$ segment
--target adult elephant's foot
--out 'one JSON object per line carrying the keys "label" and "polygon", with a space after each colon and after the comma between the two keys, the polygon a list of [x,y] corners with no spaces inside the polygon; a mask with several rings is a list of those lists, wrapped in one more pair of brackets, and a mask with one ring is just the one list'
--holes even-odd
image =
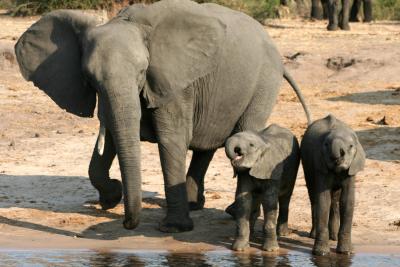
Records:
{"label": "adult elephant's foot", "polygon": [[280,236],[287,236],[292,232],[288,227],[287,223],[283,223],[285,224],[280,224],[277,228],[277,235]]}
{"label": "adult elephant's foot", "polygon": [[313,254],[318,256],[322,256],[326,255],[330,253],[330,249],[328,243],[329,242],[317,241],[316,241],[313,248],[312,252]]}
{"label": "adult elephant's foot", "polygon": [[193,220],[189,217],[183,218],[173,218],[172,216],[168,216],[162,220],[159,224],[159,229],[161,232],[174,233],[184,232],[193,230],[194,226],[193,224]]}
{"label": "adult elephant's foot", "polygon": [[343,31],[344,30],[349,31],[350,30],[350,26],[349,23],[344,23],[346,24],[341,24],[340,27]]}
{"label": "adult elephant's foot", "polygon": [[335,31],[339,29],[339,28],[337,24],[328,24],[327,29],[329,31]]}
{"label": "adult elephant's foot", "polygon": [[239,251],[243,251],[247,248],[249,248],[249,244],[248,240],[241,238],[237,238],[232,245],[232,250]]}
{"label": "adult elephant's foot", "polygon": [[360,22],[360,20],[358,16],[354,16],[356,17],[350,17],[349,20],[351,22]]}
{"label": "adult elephant's foot", "polygon": [[279,246],[277,241],[276,239],[272,240],[270,239],[266,239],[262,247],[262,250],[269,252],[274,252],[279,250]]}
{"label": "adult elephant's foot", "polygon": [[338,244],[337,245],[336,252],[342,254],[349,255],[353,253],[352,245],[350,240],[344,240],[339,238]]}
{"label": "adult elephant's foot", "polygon": [[197,202],[191,201],[189,201],[189,208],[191,211],[200,210],[204,208],[205,200],[204,196],[199,196]]}
{"label": "adult elephant's foot", "polygon": [[132,230],[136,228],[139,224],[139,220],[137,217],[136,219],[130,218],[126,219],[128,218],[126,218],[123,223],[124,228],[128,230]]}
{"label": "adult elephant's foot", "polygon": [[99,196],[99,201],[101,206],[103,210],[107,210],[113,208],[117,205],[118,205],[122,198],[122,183],[118,180],[114,179],[110,179],[107,185],[104,190],[100,191],[99,192],[100,198]]}
{"label": "adult elephant's foot", "polygon": [[236,216],[235,215],[235,202],[232,203],[232,204],[228,206],[225,210],[226,213],[232,216],[232,217],[234,220]]}

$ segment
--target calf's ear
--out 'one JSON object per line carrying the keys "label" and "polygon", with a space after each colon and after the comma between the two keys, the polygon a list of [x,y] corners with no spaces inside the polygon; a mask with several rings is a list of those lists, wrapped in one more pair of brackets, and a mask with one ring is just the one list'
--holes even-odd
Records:
{"label": "calf's ear", "polygon": [[279,179],[280,175],[282,172],[282,168],[281,164],[276,164],[280,162],[276,160],[279,156],[275,153],[281,153],[275,149],[269,144],[267,143],[260,156],[255,163],[251,169],[250,168],[249,174],[255,178],[260,179]]}
{"label": "calf's ear", "polygon": [[357,138],[358,137],[355,137],[357,141],[356,144],[356,150],[357,150],[354,158],[350,166],[349,171],[349,175],[355,175],[360,171],[364,169],[365,163],[365,156],[366,156],[362,146],[361,145]]}

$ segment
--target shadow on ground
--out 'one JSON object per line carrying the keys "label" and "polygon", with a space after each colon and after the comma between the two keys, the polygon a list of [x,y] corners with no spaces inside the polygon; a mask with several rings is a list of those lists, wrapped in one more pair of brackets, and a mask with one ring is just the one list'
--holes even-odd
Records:
{"label": "shadow on ground", "polygon": [[[70,236],[79,238],[101,240],[116,240],[122,237],[140,236],[165,238],[171,236],[173,239],[189,243],[203,243],[230,248],[235,232],[235,222],[224,210],[209,208],[191,212],[191,217],[194,221],[195,227],[194,231],[175,234],[163,233],[158,230],[158,223],[165,215],[165,200],[157,196],[156,192],[144,191],[140,226],[134,230],[125,230],[122,225],[123,217],[122,213],[123,209],[121,202],[115,209],[107,211],[99,209],[97,205],[93,205],[97,200],[97,193],[87,177],[61,176],[22,176],[0,175],[0,224],[2,224],[59,235]],[[301,252],[310,252],[311,248],[310,244],[289,238],[280,238],[281,247]],[[262,223],[261,216],[257,223],[259,231],[252,239],[252,247],[261,248],[262,240]],[[68,220],[66,224],[58,224],[58,221]],[[28,212],[30,220],[23,219]],[[15,207],[25,209],[15,211]],[[301,235],[295,231],[292,235]],[[163,243],[166,239],[160,239]]]}
{"label": "shadow on ground", "polygon": [[385,105],[400,105],[400,92],[394,89],[392,90],[382,90],[367,92],[354,93],[342,96],[328,98],[327,100],[332,101],[341,101],[357,103],[363,104],[378,105],[378,104]]}
{"label": "shadow on ground", "polygon": [[358,137],[366,152],[367,158],[376,160],[387,161],[400,160],[400,128],[396,127],[387,127],[381,126],[376,128],[358,131],[356,132]]}
{"label": "shadow on ground", "polygon": [[[123,215],[123,207],[121,203],[114,209],[108,211],[100,210],[96,204],[98,198],[96,190],[91,186],[88,177],[70,176],[24,176],[0,175],[0,223],[53,234],[100,240],[114,240],[124,237],[134,236],[157,237],[166,237],[171,236],[175,239],[185,242],[194,243],[205,242],[213,245],[230,246],[235,224],[233,220],[222,210],[211,208],[190,212],[195,225],[195,230],[191,232],[172,234],[163,233],[158,230],[158,224],[165,215],[165,200],[157,196],[156,192],[144,191],[140,226],[134,230],[127,230],[122,227]],[[21,219],[21,214],[30,213],[29,220]],[[15,207],[25,209],[21,210],[10,209]],[[221,228],[226,229],[221,236]],[[65,219],[66,223],[59,223]]]}

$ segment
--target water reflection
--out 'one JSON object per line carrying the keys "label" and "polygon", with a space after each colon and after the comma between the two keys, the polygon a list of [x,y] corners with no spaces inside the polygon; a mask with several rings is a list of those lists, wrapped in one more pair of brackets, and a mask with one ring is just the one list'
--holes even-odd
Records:
{"label": "water reflection", "polygon": [[348,267],[352,266],[352,256],[342,255],[336,254],[332,254],[328,256],[312,256],[311,259],[314,265],[314,266],[321,267]]}
{"label": "water reflection", "polygon": [[221,252],[216,251],[201,253],[175,253],[148,251],[131,251],[127,252],[115,251],[107,252],[82,250],[0,250],[0,266],[136,266],[169,266],[173,267],[190,266],[260,266],[276,267],[297,266],[336,267],[356,267],[361,266],[365,267],[374,266],[387,267],[400,266],[400,254],[394,255],[366,254],[357,254],[354,256],[337,255],[333,253],[329,256],[313,256],[307,253],[293,251],[283,255],[270,255],[261,253],[255,254],[247,254],[243,253],[237,254],[225,251]]}

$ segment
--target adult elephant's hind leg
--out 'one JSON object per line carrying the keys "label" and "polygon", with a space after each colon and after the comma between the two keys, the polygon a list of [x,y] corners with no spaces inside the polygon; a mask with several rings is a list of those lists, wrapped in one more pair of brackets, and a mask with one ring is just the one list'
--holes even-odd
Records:
{"label": "adult elephant's hind leg", "polygon": [[114,207],[121,201],[122,195],[122,185],[120,181],[115,179],[110,179],[109,174],[109,170],[116,155],[116,152],[110,131],[106,131],[105,141],[103,155],[99,155],[97,148],[97,141],[92,155],[89,167],[89,174],[90,180],[93,186],[98,190],[99,194],[99,199],[102,209],[106,210]]}
{"label": "adult elephant's hind leg", "polygon": [[198,210],[203,208],[205,202],[204,191],[204,178],[210,162],[212,160],[215,150],[209,151],[193,151],[193,155],[191,161],[186,178],[186,187],[187,191],[190,210]]}

